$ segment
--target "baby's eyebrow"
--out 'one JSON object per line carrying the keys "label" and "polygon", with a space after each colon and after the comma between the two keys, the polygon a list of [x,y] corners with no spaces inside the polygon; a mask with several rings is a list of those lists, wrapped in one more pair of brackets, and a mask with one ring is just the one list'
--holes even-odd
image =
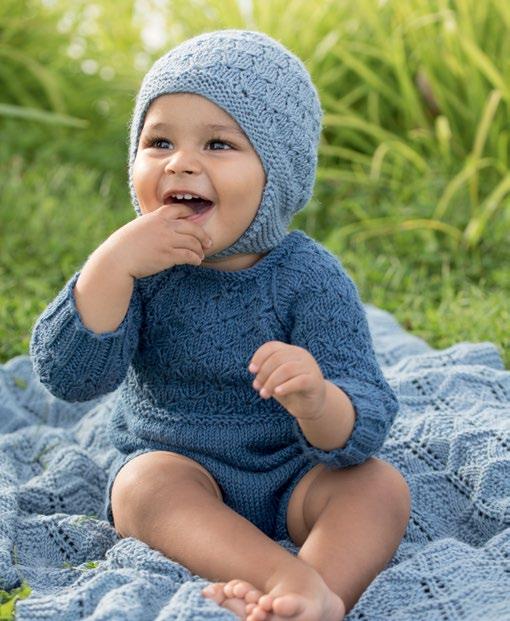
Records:
{"label": "baby's eyebrow", "polygon": [[[231,125],[217,124],[206,124],[204,123],[199,126],[205,129],[210,129],[214,131],[229,131],[237,134],[245,138],[244,132],[235,126]],[[148,125],[148,129],[156,131],[164,129],[170,129],[173,125],[161,122],[157,122]]]}

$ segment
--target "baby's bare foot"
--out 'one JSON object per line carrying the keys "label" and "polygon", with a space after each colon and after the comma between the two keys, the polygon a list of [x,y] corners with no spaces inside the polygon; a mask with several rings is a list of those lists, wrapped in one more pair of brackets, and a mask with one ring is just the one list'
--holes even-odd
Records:
{"label": "baby's bare foot", "polygon": [[218,604],[234,612],[238,617],[244,621],[247,615],[251,610],[262,595],[262,593],[249,583],[241,580],[232,580],[227,583],[214,583],[207,586],[211,589],[210,593],[204,589],[202,592],[204,596],[212,599]]}
{"label": "baby's bare foot", "polygon": [[262,596],[255,606],[246,609],[246,621],[286,621],[290,619],[294,621],[341,621],[345,615],[345,606],[340,597],[330,590],[318,573],[317,575],[318,580],[313,580],[305,587],[296,588],[296,584],[284,579],[275,586],[269,593]]}

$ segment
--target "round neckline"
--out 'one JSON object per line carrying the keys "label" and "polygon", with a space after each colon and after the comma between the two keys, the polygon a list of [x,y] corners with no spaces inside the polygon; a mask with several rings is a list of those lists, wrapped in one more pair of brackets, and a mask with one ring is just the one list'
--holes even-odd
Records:
{"label": "round neckline", "polygon": [[299,229],[291,231],[283,238],[279,244],[272,249],[252,266],[239,270],[227,271],[229,270],[218,270],[208,267],[203,267],[187,264],[175,265],[171,270],[177,273],[181,272],[202,275],[209,278],[224,279],[244,279],[253,277],[259,275],[272,265],[287,249],[290,243],[302,233]]}

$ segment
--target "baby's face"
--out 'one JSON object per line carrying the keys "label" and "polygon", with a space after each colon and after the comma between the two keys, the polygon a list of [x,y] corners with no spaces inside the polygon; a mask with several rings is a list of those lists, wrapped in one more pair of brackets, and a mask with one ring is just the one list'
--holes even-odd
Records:
{"label": "baby's face", "polygon": [[[153,101],[147,113],[141,134],[133,167],[133,183],[142,213],[148,213],[159,208],[166,202],[163,197],[169,190],[187,189],[212,201],[214,206],[195,223],[207,231],[213,242],[211,248],[204,250],[205,256],[202,266],[228,270],[243,269],[254,264],[263,254],[245,254],[208,261],[207,257],[228,247],[237,240],[248,227],[256,215],[261,199],[266,180],[262,163],[247,137],[234,119],[220,107],[204,97],[188,93],[176,93],[162,96]],[[222,125],[224,129],[211,128],[207,125]]]}

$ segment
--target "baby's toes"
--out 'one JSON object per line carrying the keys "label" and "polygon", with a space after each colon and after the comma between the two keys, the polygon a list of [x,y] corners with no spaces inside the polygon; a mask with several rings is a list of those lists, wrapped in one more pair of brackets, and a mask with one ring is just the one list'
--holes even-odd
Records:
{"label": "baby's toes", "polygon": [[234,579],[224,585],[224,592],[227,597],[233,597],[244,598],[246,602],[251,603],[257,602],[262,593],[255,588],[251,583],[238,579]]}
{"label": "baby's toes", "polygon": [[[246,607],[246,615],[247,613],[246,621],[265,621],[268,617],[269,613],[256,604],[248,604]],[[252,607],[250,606],[254,607],[249,612],[248,607]]]}
{"label": "baby's toes", "polygon": [[270,617],[268,617],[272,609],[273,596],[267,594],[262,594],[259,598],[253,608],[248,609],[248,606],[252,606],[252,604],[247,604],[246,609],[247,616],[246,621],[264,621]]}
{"label": "baby's toes", "polygon": [[245,611],[247,615],[248,616],[254,609],[257,605],[256,603],[248,603],[247,605],[246,603]]}
{"label": "baby's toes", "polygon": [[224,587],[225,583],[212,583],[208,585],[202,591],[203,596],[214,600],[217,604],[221,605],[225,599]]}
{"label": "baby's toes", "polygon": [[272,595],[268,594],[264,594],[259,598],[258,602],[258,606],[263,610],[267,611],[271,611],[272,610],[272,606],[274,599]]}
{"label": "baby's toes", "polygon": [[263,593],[255,588],[253,587],[245,594],[244,598],[248,605],[252,605],[256,604],[263,595]]}

